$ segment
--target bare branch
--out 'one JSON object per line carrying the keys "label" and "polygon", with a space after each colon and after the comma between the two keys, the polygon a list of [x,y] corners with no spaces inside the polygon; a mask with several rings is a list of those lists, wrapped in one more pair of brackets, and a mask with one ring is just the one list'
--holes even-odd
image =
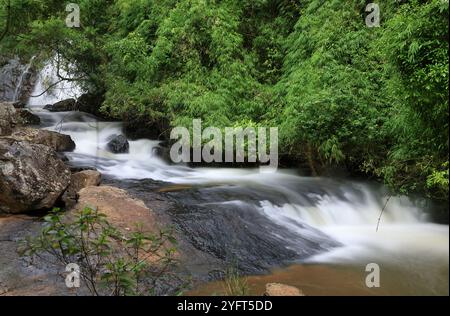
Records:
{"label": "bare branch", "polygon": [[380,223],[381,221],[382,216],[386,208],[388,203],[392,197],[392,195],[389,195],[389,196],[386,201],[384,207],[383,207],[379,217],[378,220],[376,231],[377,232],[378,232]]}

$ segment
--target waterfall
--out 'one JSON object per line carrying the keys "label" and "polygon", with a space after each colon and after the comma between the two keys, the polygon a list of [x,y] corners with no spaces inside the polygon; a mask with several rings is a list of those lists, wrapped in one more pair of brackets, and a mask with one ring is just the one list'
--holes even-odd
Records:
{"label": "waterfall", "polygon": [[29,93],[34,80],[32,69],[32,64],[35,58],[36,57],[32,57],[30,61],[27,65],[22,64],[18,56],[9,60],[4,66],[0,68],[0,101],[17,101],[23,96]]}
{"label": "waterfall", "polygon": [[32,56],[32,57],[27,65],[25,65],[23,70],[17,81],[13,97],[13,101],[15,101],[19,100],[21,92],[22,92],[22,87],[24,82],[24,78],[28,75],[32,66],[32,64],[36,56]]}
{"label": "waterfall", "polygon": [[[33,107],[42,107],[48,104],[52,104],[65,99],[72,98],[78,98],[83,92],[80,86],[75,81],[61,81],[58,75],[56,64],[56,57],[46,63],[38,75],[34,88],[28,101],[28,106]],[[63,78],[69,75],[67,73],[64,69],[60,69],[60,73]]]}

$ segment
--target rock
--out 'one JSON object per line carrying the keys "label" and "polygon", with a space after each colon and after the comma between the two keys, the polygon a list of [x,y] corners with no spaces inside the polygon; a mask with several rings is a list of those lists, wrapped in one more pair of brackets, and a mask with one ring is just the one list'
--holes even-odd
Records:
{"label": "rock", "polygon": [[123,127],[126,137],[132,140],[145,139],[161,139],[161,135],[163,135],[166,127],[169,125],[165,121],[155,124],[150,123],[143,118],[138,118],[138,114],[130,113],[129,115],[123,118]]}
{"label": "rock", "polygon": [[4,102],[0,104],[0,136],[10,135],[14,127],[18,124],[16,110],[11,102]]}
{"label": "rock", "polygon": [[166,162],[172,162],[171,158],[170,157],[170,149],[167,147],[157,147],[153,148],[153,155],[154,155]]}
{"label": "rock", "polygon": [[[0,216],[0,295],[13,296],[40,296],[59,295],[63,296],[74,295],[61,278],[61,269],[59,265],[49,264],[49,260],[53,262],[53,258],[48,255],[31,257],[23,256],[24,245],[21,241],[25,240],[31,236],[38,236],[42,230],[42,222],[31,216],[15,215]],[[84,294],[78,293],[80,295],[86,295],[90,293]]]}
{"label": "rock", "polygon": [[36,115],[25,109],[17,109],[18,116],[18,120],[21,125],[39,125],[41,121],[39,116]]}
{"label": "rock", "polygon": [[15,130],[11,135],[11,137],[17,140],[31,142],[31,143],[45,145],[50,147],[54,150],[58,152],[69,151],[73,151],[76,145],[69,135],[61,134],[56,132],[50,131],[31,128],[20,128]]}
{"label": "rock", "polygon": [[24,102],[20,101],[15,101],[14,103],[13,101],[13,106],[17,109],[22,109],[26,107],[26,104]]}
{"label": "rock", "polygon": [[9,292],[9,290],[6,286],[2,285],[1,281],[0,283],[0,296],[5,294]]}
{"label": "rock", "polygon": [[101,173],[97,171],[91,170],[87,170],[72,174],[71,177],[70,184],[66,191],[63,195],[62,199],[67,207],[71,207],[75,205],[78,197],[78,192],[82,189],[91,186],[98,186],[101,182]]}
{"label": "rock", "polygon": [[25,64],[17,57],[11,59],[0,61],[0,101],[11,101],[20,100],[22,101],[27,99],[33,89],[36,77],[36,72],[33,66]]}
{"label": "rock", "polygon": [[59,112],[74,111],[77,109],[76,104],[76,100],[71,98],[72,99],[66,99],[58,102],[52,105],[47,105],[43,108],[50,111],[51,112]]}
{"label": "rock", "polygon": [[34,144],[10,138],[0,138],[0,212],[11,213],[22,213],[42,209],[51,208],[69,185],[71,176],[69,168],[57,157],[55,152],[49,147],[42,145]]}
{"label": "rock", "polygon": [[[58,152],[56,153],[58,158],[64,162],[68,162],[69,160],[69,158],[62,152]],[[71,169],[70,169],[72,173],[73,173]]]}
{"label": "rock", "polygon": [[93,167],[89,166],[69,166],[70,170],[72,173],[76,173],[78,172],[90,170],[95,171],[97,171],[98,170]]}
{"label": "rock", "polygon": [[113,153],[119,154],[120,153],[128,153],[129,151],[129,143],[125,136],[123,135],[113,135],[107,145],[107,149]]}
{"label": "rock", "polygon": [[277,283],[268,283],[270,284],[266,284],[266,291],[264,295],[267,296],[305,296],[301,290],[295,287],[283,284]]}
{"label": "rock", "polygon": [[116,227],[126,231],[136,228],[136,224],[142,225],[143,232],[153,232],[157,228],[155,215],[153,211],[148,208],[142,200],[134,199],[124,190],[109,186],[89,186],[78,192],[79,197],[77,205],[73,208],[71,212],[81,211],[83,208],[88,207],[94,208],[107,216],[108,221]]}
{"label": "rock", "polygon": [[104,92],[100,91],[96,92],[89,92],[81,95],[77,100],[76,106],[78,110],[84,112],[92,114],[98,117],[100,117],[104,118],[105,114],[100,111],[101,106],[104,100]]}

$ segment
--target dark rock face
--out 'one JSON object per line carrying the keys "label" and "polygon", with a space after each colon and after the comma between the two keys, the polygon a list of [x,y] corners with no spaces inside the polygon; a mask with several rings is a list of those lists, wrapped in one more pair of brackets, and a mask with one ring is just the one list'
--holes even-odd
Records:
{"label": "dark rock face", "polygon": [[104,113],[100,113],[100,108],[104,100],[104,93],[102,92],[92,93],[94,92],[90,92],[82,95],[77,99],[76,107],[80,111],[93,114],[99,117],[104,117]]}
{"label": "dark rock face", "polygon": [[[276,199],[276,193],[262,192],[249,188],[225,187],[211,187],[199,188],[184,186],[178,187],[167,183],[162,183],[151,180],[117,180],[105,177],[104,182],[126,189],[128,193],[142,200],[164,218],[169,216],[170,225],[175,225],[180,246],[180,250],[184,253],[183,262],[193,274],[203,279],[212,280],[220,277],[222,273],[216,273],[234,265],[239,271],[249,274],[256,274],[266,272],[275,267],[301,260],[330,249],[340,244],[315,228],[305,225],[299,225],[299,230],[304,230],[308,234],[301,234],[287,229],[277,224],[261,213],[257,203],[269,197]],[[229,199],[235,199],[242,202],[234,202]]]}
{"label": "dark rock face", "polygon": [[69,135],[61,134],[56,132],[31,128],[21,128],[14,131],[11,135],[11,137],[17,140],[31,142],[31,143],[45,145],[49,147],[58,152],[73,151],[76,145]]}
{"label": "dark rock face", "polygon": [[27,106],[26,105],[24,102],[20,101],[15,101],[17,102],[13,102],[13,106],[17,109],[23,109]]}
{"label": "dark rock face", "polygon": [[18,58],[14,58],[9,60],[0,60],[0,101],[17,101],[15,100],[25,101],[30,94],[33,88],[36,77],[36,72],[34,68],[26,64]]}
{"label": "dark rock face", "polygon": [[[246,187],[224,187],[194,188],[166,193],[178,206],[170,210],[172,219],[181,230],[195,248],[208,253],[225,262],[225,266],[235,265],[239,270],[250,274],[264,272],[273,267],[303,259],[327,250],[339,244],[316,229],[307,225],[298,225],[298,231],[288,229],[279,225],[263,214],[259,207],[259,202],[270,196],[270,191],[265,192]],[[306,234],[298,233],[303,230]]]}
{"label": "dark rock face", "polygon": [[153,155],[154,155],[159,158],[166,162],[171,163],[172,161],[170,157],[170,149],[167,147],[155,147],[153,150]]}
{"label": "dark rock face", "polygon": [[123,135],[113,135],[107,145],[107,149],[113,153],[119,154],[122,153],[128,153],[129,151],[129,143],[125,136]]}
{"label": "dark rock face", "polygon": [[58,102],[52,105],[47,105],[43,108],[51,112],[60,112],[73,111],[77,109],[76,103],[77,103],[75,99],[67,99]]}
{"label": "dark rock face", "polygon": [[97,171],[91,170],[85,170],[72,174],[70,184],[66,191],[63,195],[62,200],[64,201],[66,208],[70,208],[76,204],[78,198],[78,194],[81,189],[91,186],[98,186],[101,182],[101,173]]}
{"label": "dark rock face", "polygon": [[20,109],[16,109],[19,117],[20,124],[25,125],[39,125],[41,121],[39,117],[39,116],[36,115],[25,109],[19,108]]}
{"label": "dark rock face", "polygon": [[70,183],[71,174],[69,168],[59,159],[54,151],[49,147],[43,145],[33,144],[24,141],[20,141],[10,138],[0,138],[0,212],[11,213],[21,213],[53,207],[56,201],[62,194]]}
{"label": "dark rock face", "polygon": [[128,137],[132,140],[145,139],[143,138],[152,139],[158,139],[160,134],[157,129],[153,126],[150,126],[146,123],[142,121],[137,121],[133,120],[131,121],[124,121],[124,131],[127,137]]}

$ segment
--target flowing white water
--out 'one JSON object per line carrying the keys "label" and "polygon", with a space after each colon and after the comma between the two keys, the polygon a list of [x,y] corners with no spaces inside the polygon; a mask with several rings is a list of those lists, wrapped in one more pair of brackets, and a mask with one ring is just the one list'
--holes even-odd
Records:
{"label": "flowing white water", "polygon": [[[225,203],[254,203],[262,214],[289,230],[305,233],[297,224],[305,224],[315,227],[341,242],[343,246],[309,259],[308,262],[354,265],[364,270],[366,264],[373,262],[378,263],[383,271],[384,267],[405,273],[406,282],[413,282],[415,287],[423,287],[425,293],[442,294],[448,286],[449,246],[449,225],[432,224],[422,210],[405,197],[395,197],[390,200],[381,220],[380,230],[376,232],[377,223],[386,198],[383,190],[367,184],[329,179],[300,177],[292,171],[283,171],[273,174],[264,174],[252,169],[191,168],[179,165],[169,165],[154,154],[154,149],[160,145],[158,141],[144,139],[130,142],[130,152],[126,154],[114,154],[107,151],[106,145],[110,136],[123,133],[121,123],[115,122],[98,122],[95,117],[79,112],[50,113],[41,109],[42,105],[55,102],[68,97],[72,97],[81,91],[75,87],[63,85],[52,94],[46,93],[37,99],[31,99],[29,105],[31,109],[41,116],[45,128],[71,135],[76,144],[76,151],[67,154],[74,164],[95,167],[103,173],[124,179],[151,179],[182,184],[219,186],[223,185],[235,187],[238,192],[246,190],[251,193],[245,198],[238,196]],[[45,78],[55,78],[53,67],[50,65],[44,69],[33,94],[38,94],[45,90]]]}
{"label": "flowing white water", "polygon": [[14,93],[13,100],[13,101],[17,101],[19,98],[22,88],[25,76],[28,75],[31,68],[33,62],[35,58],[35,56],[33,56],[30,61],[24,68],[17,82]]}
{"label": "flowing white water", "polygon": [[[42,107],[48,104],[54,103],[58,101],[70,98],[75,98],[81,95],[83,91],[75,81],[62,81],[58,76],[57,66],[55,66],[56,62],[56,58],[48,62],[39,73],[35,86],[31,95],[34,96],[29,99],[28,104],[29,107]],[[69,77],[67,73],[64,69],[60,69],[59,74],[60,72],[61,77]]]}

